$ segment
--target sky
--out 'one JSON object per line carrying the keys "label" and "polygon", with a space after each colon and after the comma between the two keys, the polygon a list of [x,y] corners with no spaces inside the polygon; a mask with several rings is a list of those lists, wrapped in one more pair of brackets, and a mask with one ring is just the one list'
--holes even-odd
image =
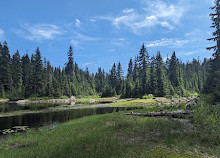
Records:
{"label": "sky", "polygon": [[116,0],[36,0],[0,0],[1,7],[0,12],[0,39],[1,43],[7,40],[11,56],[18,49],[21,55],[35,53],[37,47],[39,47],[43,57],[50,61],[53,66],[64,66],[68,59],[67,53],[71,44],[74,52],[74,59],[82,69],[89,67],[90,72],[96,72],[100,66],[107,71],[111,68],[114,62],[118,63],[120,61],[125,72],[127,71],[127,65],[130,58],[134,58],[138,54],[142,44],[144,43],[150,55],[154,57],[159,50],[164,59],[171,56],[174,50],[178,57],[184,62],[190,61],[194,58],[198,58],[202,59],[211,57],[212,52],[207,51],[205,48],[214,44],[206,39],[211,37],[212,31],[210,27],[211,23],[209,16],[211,10],[209,9],[213,4],[213,0]]}

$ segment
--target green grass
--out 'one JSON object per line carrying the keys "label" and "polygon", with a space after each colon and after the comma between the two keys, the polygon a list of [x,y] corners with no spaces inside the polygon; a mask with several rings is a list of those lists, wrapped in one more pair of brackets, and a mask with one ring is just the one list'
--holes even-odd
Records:
{"label": "green grass", "polygon": [[[86,117],[70,121],[66,123],[59,125],[51,131],[49,130],[41,130],[37,132],[31,130],[25,135],[18,135],[0,144],[0,158],[24,158],[28,157],[35,158],[43,157],[47,158],[62,157],[69,158],[100,157],[104,158],[107,157],[120,157],[133,158],[137,157],[162,158],[190,158],[214,156],[219,157],[220,155],[220,144],[215,145],[211,141],[202,139],[202,133],[192,130],[186,125],[174,120],[162,118],[132,117],[125,115],[126,112],[119,112],[110,114],[91,116]],[[160,107],[151,107],[145,109],[134,111],[135,112],[139,112],[156,111],[160,110]],[[163,110],[168,108],[170,107],[163,107]]]}
{"label": "green grass", "polygon": [[2,103],[8,101],[10,99],[0,99],[0,103]]}
{"label": "green grass", "polygon": [[27,98],[32,101],[43,100],[49,100],[54,98],[52,97],[36,97],[35,96]]}
{"label": "green grass", "polygon": [[137,99],[135,100],[127,101],[123,100],[115,103],[110,104],[113,106],[134,106],[147,105],[151,105],[159,103],[155,100],[153,99]]}

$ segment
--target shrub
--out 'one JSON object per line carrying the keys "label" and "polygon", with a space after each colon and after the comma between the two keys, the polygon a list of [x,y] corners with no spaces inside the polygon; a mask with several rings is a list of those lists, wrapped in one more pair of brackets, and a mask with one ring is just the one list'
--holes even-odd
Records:
{"label": "shrub", "polygon": [[166,95],[165,97],[169,99],[173,99],[173,96],[171,95]]}
{"label": "shrub", "polygon": [[155,97],[152,95],[146,95],[142,96],[142,99],[153,99]]}
{"label": "shrub", "polygon": [[198,130],[202,131],[204,139],[206,139],[210,140],[215,143],[219,143],[220,139],[220,103],[216,104],[211,104],[210,101],[213,98],[209,96],[208,98],[207,96],[205,100],[203,96],[203,101],[197,104],[195,104],[194,109],[194,122]]}
{"label": "shrub", "polygon": [[102,97],[111,97],[116,96],[116,92],[115,89],[114,89],[110,86],[109,86],[105,87],[104,93],[103,91],[101,98]]}

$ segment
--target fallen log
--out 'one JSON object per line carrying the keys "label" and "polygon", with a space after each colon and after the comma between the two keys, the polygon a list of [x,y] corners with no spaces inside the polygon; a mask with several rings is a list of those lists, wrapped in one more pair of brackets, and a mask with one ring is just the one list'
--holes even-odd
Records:
{"label": "fallen log", "polygon": [[189,114],[191,114],[194,112],[192,111],[173,111],[171,112],[157,112],[141,113],[136,113],[130,112],[132,113],[126,113],[126,115],[138,116],[151,117],[167,117],[180,118],[184,116],[185,115],[189,115],[191,117],[193,116]]}

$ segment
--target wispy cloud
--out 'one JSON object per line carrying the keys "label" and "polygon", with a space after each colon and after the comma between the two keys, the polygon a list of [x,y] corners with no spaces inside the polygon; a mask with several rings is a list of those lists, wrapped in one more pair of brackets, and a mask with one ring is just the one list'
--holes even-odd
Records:
{"label": "wispy cloud", "polygon": [[79,28],[81,25],[81,21],[79,19],[75,19],[75,26]]}
{"label": "wispy cloud", "polygon": [[35,41],[46,40],[51,40],[57,37],[57,36],[62,34],[66,32],[57,26],[50,24],[39,24],[35,25],[23,24],[25,25],[21,25],[21,29],[15,31],[16,34],[20,36],[22,36],[29,40]]}
{"label": "wispy cloud", "polygon": [[182,0],[178,0],[175,4],[173,3],[169,4],[164,2],[160,0],[152,1],[154,0],[145,0],[145,7],[137,11],[132,8],[130,9],[124,9],[119,15],[115,16],[99,16],[94,18],[96,19],[107,20],[112,22],[113,26],[114,26],[118,29],[120,29],[124,27],[129,29],[133,32],[135,33],[139,33],[144,30],[146,31],[147,29],[152,28],[156,26],[160,26],[168,29],[169,30],[173,30],[180,22],[183,16],[187,9],[187,2]]}
{"label": "wispy cloud", "polygon": [[2,40],[4,36],[4,30],[0,29],[0,40]]}
{"label": "wispy cloud", "polygon": [[87,62],[82,64],[83,67],[87,67],[93,63]]}
{"label": "wispy cloud", "polygon": [[91,22],[96,22],[96,20],[92,18],[88,20]]}
{"label": "wispy cloud", "polygon": [[121,12],[125,13],[129,13],[134,12],[134,9],[132,8],[128,9],[125,9]]}
{"label": "wispy cloud", "polygon": [[188,41],[190,40],[177,38],[172,39],[162,38],[163,39],[152,41],[147,41],[145,45],[147,47],[162,47],[166,46],[173,47],[181,47],[190,42]]}
{"label": "wispy cloud", "polygon": [[89,36],[76,32],[74,32],[74,34],[71,40],[71,43],[74,47],[79,48],[80,48],[80,46],[83,42],[88,41],[98,41],[103,39],[104,38],[96,37]]}

